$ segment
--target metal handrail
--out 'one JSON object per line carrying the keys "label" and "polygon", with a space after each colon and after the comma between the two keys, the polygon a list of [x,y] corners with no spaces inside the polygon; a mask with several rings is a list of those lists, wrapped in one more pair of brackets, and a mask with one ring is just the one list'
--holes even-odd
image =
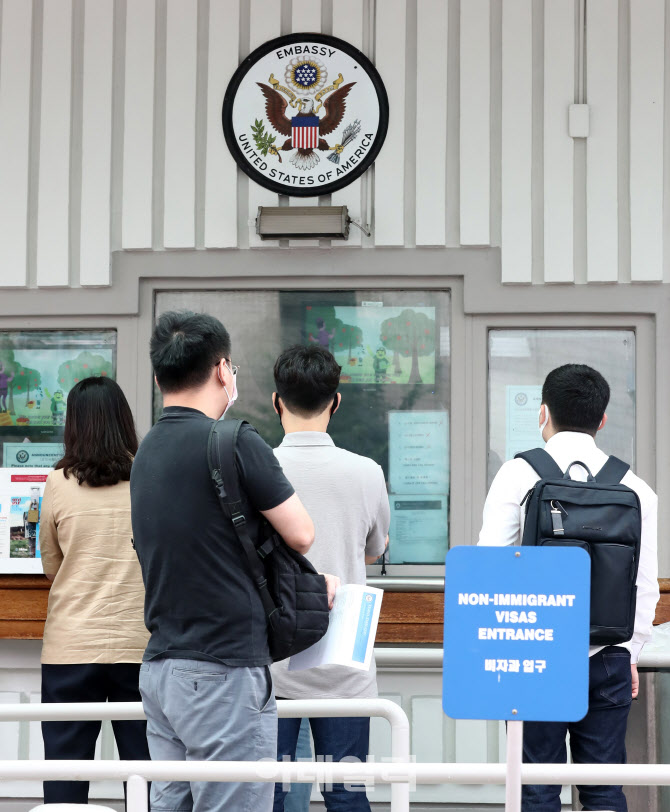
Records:
{"label": "metal handrail", "polygon": [[[361,783],[371,781],[392,785],[391,809],[395,812],[409,812],[409,788],[416,784],[506,784],[506,765],[479,763],[416,763],[409,760],[409,722],[402,708],[389,700],[379,699],[354,700],[281,700],[277,702],[279,716],[291,718],[306,716],[379,716],[390,720],[392,733],[392,759],[387,763],[279,762],[272,760],[255,762],[87,761],[0,761],[0,780],[124,780],[128,782],[128,812],[148,812],[147,781],[181,781],[339,783]],[[523,764],[521,770],[521,780],[523,784],[590,785],[612,784],[621,785],[670,786],[670,764]],[[0,704],[0,721],[143,719],[144,714],[140,703],[38,703],[32,704]]]}
{"label": "metal handrail", "polygon": [[[377,762],[355,763],[334,762],[220,761],[131,761],[1,760],[0,765],[0,780],[127,780],[130,776],[139,775],[149,780],[203,781],[226,782],[236,781],[308,783],[317,782],[360,783],[364,782],[434,784],[504,784],[506,780],[506,765],[501,763],[449,763]],[[523,764],[521,770],[522,784],[550,784],[670,786],[670,764],[564,764]]]}
{"label": "metal handrail", "polygon": [[[354,699],[277,700],[279,718],[324,717],[378,717],[387,719],[391,726],[391,758],[393,762],[410,762],[410,730],[407,715],[399,705],[386,698]],[[137,702],[102,702],[98,703],[56,703],[0,704],[0,721],[45,721],[140,720],[145,718],[142,704]],[[140,781],[153,780],[153,769],[169,763],[170,767],[164,774],[170,776],[173,764],[186,766],[186,762],[116,762],[105,764],[89,762],[61,761],[20,762],[0,762],[0,779],[9,776],[21,780],[35,779],[48,780],[52,769],[74,768],[78,775],[86,776],[75,780],[93,780],[89,768],[120,769],[124,781],[132,774],[136,779],[131,783],[138,786]],[[197,764],[206,770],[231,765],[239,767],[248,778],[225,777],[230,771],[224,771],[219,778],[206,779],[223,781],[240,780],[266,780],[253,777],[260,766],[255,762],[202,762]],[[391,812],[409,812],[409,786],[406,782],[393,784],[391,791]],[[131,793],[136,805],[142,801],[128,785],[128,812],[146,812],[146,805],[131,807]],[[29,769],[35,765],[42,765],[43,771],[38,776]],[[354,765],[347,763],[343,766],[349,776]],[[270,762],[262,762],[266,773]],[[160,778],[156,776],[155,780],[178,780],[171,778]],[[147,764],[152,767],[148,774],[144,768]],[[12,772],[12,768],[20,765],[19,770]],[[182,780],[201,780],[197,778],[185,778]],[[26,768],[30,774],[22,777]],[[106,774],[102,777],[119,777]]]}

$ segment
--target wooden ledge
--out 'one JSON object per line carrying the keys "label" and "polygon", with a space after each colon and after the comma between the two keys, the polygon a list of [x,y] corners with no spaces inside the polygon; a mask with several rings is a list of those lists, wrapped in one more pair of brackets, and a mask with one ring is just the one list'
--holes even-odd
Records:
{"label": "wooden ledge", "polygon": [[[443,638],[444,597],[442,593],[410,592],[385,592],[377,635],[377,642],[401,644],[414,643],[441,643]],[[1,575],[0,580],[0,639],[42,639],[50,582],[43,575]],[[655,625],[670,621],[670,579],[659,579],[661,596],[656,612]]]}

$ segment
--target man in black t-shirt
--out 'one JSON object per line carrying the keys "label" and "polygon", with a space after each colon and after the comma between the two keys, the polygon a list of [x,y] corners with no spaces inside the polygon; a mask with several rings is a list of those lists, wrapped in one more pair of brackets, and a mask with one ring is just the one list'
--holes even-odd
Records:
{"label": "man in black t-shirt", "polygon": [[[231,522],[224,517],[210,477],[206,450],[211,424],[225,413],[237,398],[237,369],[231,362],[229,333],[217,319],[204,314],[170,312],[160,317],[151,340],[151,361],[164,401],[164,414],[143,441],[135,459],[131,477],[132,529],[146,589],[145,622],[151,635],[140,671],[140,687],[148,722],[147,735],[153,760],[256,760],[275,757],[277,725],[264,611]],[[244,509],[252,536],[264,516],[292,548],[304,554],[312,544],[315,527],[269,447],[251,427],[245,425],[237,441],[237,459]],[[264,783],[153,782],[151,804],[153,810],[271,810],[274,785]]]}

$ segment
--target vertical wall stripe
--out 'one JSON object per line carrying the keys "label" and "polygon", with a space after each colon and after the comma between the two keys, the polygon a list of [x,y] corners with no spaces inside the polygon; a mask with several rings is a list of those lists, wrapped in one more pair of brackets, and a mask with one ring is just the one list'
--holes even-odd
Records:
{"label": "vertical wall stripe", "polygon": [[[252,51],[263,43],[280,35],[281,31],[281,5],[278,1],[269,5],[263,0],[250,0],[250,47]],[[248,184],[248,205],[249,247],[278,247],[278,241],[274,240],[261,241],[256,234],[255,222],[259,206],[278,206],[278,195],[268,190],[249,179]]]}
{"label": "vertical wall stripe", "polygon": [[237,166],[226,145],[221,124],[221,110],[226,87],[239,62],[239,4],[221,0],[210,0],[208,66],[207,95],[207,136],[205,190],[205,246],[209,248],[235,247],[237,243]]}
{"label": "vertical wall stripe", "polygon": [[487,722],[478,720],[455,720],[455,746],[457,762],[487,762]]}
{"label": "vertical wall stripe", "polygon": [[587,86],[586,101],[589,107],[590,129],[586,142],[587,158],[586,180],[587,184],[587,278],[589,282],[616,282],[618,278],[618,241],[615,237],[618,230],[618,180],[617,176],[618,128],[618,4],[605,0],[590,0],[586,5],[586,54]]}
{"label": "vertical wall stripe", "polygon": [[0,264],[0,286],[25,286],[27,281],[27,251],[30,111],[32,4],[23,0],[4,0],[2,7],[2,18],[0,48],[0,245],[2,249],[2,260]]}
{"label": "vertical wall stripe", "polygon": [[122,234],[122,248],[127,249],[152,247],[153,146],[155,29],[155,0],[132,0],[127,5],[126,30],[126,60],[125,81]]}
{"label": "vertical wall stripe", "polygon": [[[293,0],[292,5],[292,31],[296,33],[306,32],[317,33],[321,33],[321,0]],[[340,14],[339,7],[335,13]]]}
{"label": "vertical wall stripe", "polygon": [[532,209],[531,186],[532,154],[532,0],[507,0],[502,6],[502,205],[501,244],[502,282],[530,283],[532,275]]}
{"label": "vertical wall stripe", "polygon": [[[333,10],[333,35],[346,41],[361,51],[363,47],[363,0],[338,0]],[[333,205],[347,205],[350,218],[361,224],[363,218],[362,195],[362,180],[358,179],[343,189],[331,195],[331,201]],[[360,246],[362,233],[358,228],[352,226],[348,240],[344,241],[335,240],[331,243],[331,247]],[[368,176],[373,172],[369,171]]]}
{"label": "vertical wall stripe", "polygon": [[110,244],[112,94],[114,11],[114,0],[98,0],[84,5],[83,99],[81,219],[80,240],[80,285],[110,285]]}
{"label": "vertical wall stripe", "polygon": [[630,35],[631,50],[630,57],[630,183],[631,237],[631,276],[633,281],[654,281],[663,279],[663,175],[664,101],[664,58],[665,0],[631,0],[630,19],[631,30]]}
{"label": "vertical wall stripe", "polygon": [[568,113],[570,104],[574,103],[575,59],[575,0],[545,0],[544,54],[544,278],[546,282],[571,282],[574,278],[573,264],[574,144],[568,130]]}
{"label": "vertical wall stripe", "polygon": [[[321,33],[321,4],[320,0],[292,0],[292,32],[297,33],[304,32]],[[292,206],[319,206],[319,196],[306,198],[290,197],[288,202]],[[302,247],[319,247],[319,240],[304,240],[289,240],[289,248]],[[327,157],[328,153],[316,152],[322,163]]]}
{"label": "vertical wall stripe", "polygon": [[[3,723],[3,735],[0,739],[0,758],[3,760],[16,759],[19,750],[20,722]],[[4,704],[7,703],[20,703],[22,698],[19,692],[2,691],[0,694],[0,702]],[[2,790],[6,791],[4,785]],[[21,0],[25,4],[25,0]]]}
{"label": "vertical wall stripe", "polygon": [[[417,145],[416,156],[416,245],[446,245],[446,155],[447,133],[447,69],[448,5],[442,0],[422,0],[417,7],[417,82],[416,99],[418,114],[416,118]],[[436,87],[443,89],[436,93]],[[432,148],[425,148],[429,142]]]}
{"label": "vertical wall stripe", "polygon": [[40,124],[40,156],[38,188],[37,233],[37,285],[42,286],[66,286],[69,280],[69,212],[71,103],[72,61],[72,0],[50,0],[44,4]]}
{"label": "vertical wall stripe", "polygon": [[168,0],[167,7],[165,161],[164,242],[166,248],[178,247],[186,248],[195,246],[195,133],[196,111],[197,37],[197,5],[190,0]]}
{"label": "vertical wall stripe", "polygon": [[444,761],[444,731],[443,726],[444,714],[438,713],[441,709],[441,701],[439,697],[420,697],[416,696],[411,699],[411,721],[412,753],[420,763],[431,761],[440,762]]}
{"label": "vertical wall stripe", "polygon": [[375,163],[374,188],[374,237],[376,245],[404,245],[404,173],[405,151],[405,71],[406,49],[405,34],[406,0],[386,0],[376,9],[376,66],[390,94],[390,111],[388,132],[385,143]]}
{"label": "vertical wall stripe", "polygon": [[490,223],[490,11],[489,0],[468,0],[461,3],[460,32],[460,242],[465,245],[481,245],[489,243]]}

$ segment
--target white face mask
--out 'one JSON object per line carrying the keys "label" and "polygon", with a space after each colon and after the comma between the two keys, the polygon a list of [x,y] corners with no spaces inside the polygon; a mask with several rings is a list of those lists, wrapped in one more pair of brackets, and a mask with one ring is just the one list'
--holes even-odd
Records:
{"label": "white face mask", "polygon": [[229,408],[233,406],[238,397],[237,374],[237,370],[233,371],[232,367],[229,367],[231,374],[233,378],[233,389],[232,394],[229,394],[227,389],[224,385],[224,390],[228,397],[228,403],[224,412],[224,416]]}
{"label": "white face mask", "polygon": [[[540,426],[540,433],[542,433],[547,425],[549,420],[549,413],[548,408],[545,403],[544,407],[545,411],[545,418],[541,425]],[[539,416],[541,416],[541,409],[540,407]]]}
{"label": "white face mask", "polygon": [[233,390],[231,395],[228,391],[227,388],[223,382],[219,372],[219,378],[223,386],[225,392],[228,397],[228,403],[224,411],[223,415],[224,417],[230,407],[234,404],[238,397],[237,376],[237,370],[233,371],[233,370],[227,363],[226,366],[230,371],[233,378]]}

